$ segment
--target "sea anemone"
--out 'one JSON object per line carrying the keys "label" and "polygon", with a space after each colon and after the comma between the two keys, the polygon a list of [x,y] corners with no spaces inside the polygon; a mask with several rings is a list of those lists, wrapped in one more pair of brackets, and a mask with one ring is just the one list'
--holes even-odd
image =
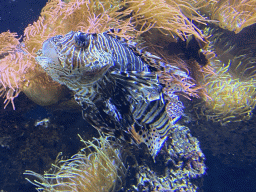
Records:
{"label": "sea anemone", "polygon": [[[142,29],[149,29],[153,27],[158,29],[162,31],[163,33],[171,35],[175,35],[184,40],[190,35],[194,35],[198,39],[203,40],[201,31],[190,21],[193,20],[202,23],[206,22],[206,19],[200,15],[194,7],[188,3],[184,1],[180,1],[176,0],[175,1],[153,0],[136,0],[134,1],[127,1],[128,9],[126,10],[132,11],[132,17],[136,22],[134,23]],[[189,18],[185,17],[188,16]]]}
{"label": "sea anemone", "polygon": [[227,29],[236,33],[239,33],[242,29],[255,23],[256,21],[256,1],[252,0],[220,0],[216,1],[211,1],[211,3],[207,6],[203,8],[202,12],[207,13],[208,13],[209,17],[214,20],[216,20],[219,22],[215,22],[222,28]]}
{"label": "sea anemone", "polygon": [[250,119],[253,110],[256,105],[256,91],[255,87],[256,83],[255,76],[255,57],[252,50],[250,49],[249,45],[239,45],[231,40],[235,38],[237,42],[241,34],[236,34],[234,38],[233,33],[220,29],[209,30],[209,28],[205,30],[205,32],[212,35],[210,38],[211,42],[209,48],[216,53],[216,57],[210,59],[210,65],[214,70],[215,74],[209,74],[204,76],[204,77],[205,89],[210,98],[206,99],[206,107],[205,114],[208,119],[212,119],[214,121],[218,121],[224,124],[231,122],[241,121]]}
{"label": "sea anemone", "polygon": [[43,175],[38,174],[32,171],[27,171],[23,174],[36,177],[39,181],[35,180],[33,181],[26,179],[33,184],[37,186],[37,190],[52,191],[92,192],[118,191],[122,185],[126,173],[126,169],[123,163],[121,156],[122,154],[121,147],[113,138],[109,137],[101,136],[101,137],[92,141],[84,141],[82,138],[81,141],[87,146],[68,160],[60,160],[52,167],[51,171],[47,172]]}
{"label": "sea anemone", "polygon": [[28,67],[30,67],[28,60],[30,57],[30,55],[24,53],[22,49],[22,44],[20,44],[19,40],[16,33],[12,33],[8,31],[0,34],[0,95],[4,97],[5,97],[5,107],[7,106],[9,102],[11,102],[14,109],[14,98],[16,98],[19,94],[21,90],[21,87],[25,85],[27,83],[25,80],[25,74],[27,70]]}
{"label": "sea anemone", "polygon": [[125,31],[132,28],[129,24],[129,20],[125,21],[119,20],[121,13],[116,11],[120,9],[120,6],[117,1],[110,1],[102,3],[99,1],[70,1],[68,4],[58,0],[50,0],[42,10],[41,15],[37,21],[27,27],[24,32],[23,42],[21,44],[15,33],[7,32],[0,34],[0,96],[5,97],[5,108],[10,101],[14,107],[14,100],[22,90],[28,97],[38,104],[43,106],[57,103],[65,94],[61,85],[55,82],[49,77],[47,75],[36,62],[35,59],[37,52],[41,47],[43,42],[50,37],[67,33],[72,30],[81,30],[87,32],[103,32],[111,28],[119,26],[123,30],[119,35],[124,36]]}
{"label": "sea anemone", "polygon": [[243,81],[238,78],[232,77],[228,71],[230,67],[230,62],[227,66],[217,60],[211,62],[214,66],[216,75],[210,75],[205,78],[205,80],[207,83],[206,87],[207,93],[211,99],[207,100],[206,103],[207,110],[206,111],[206,117],[214,121],[218,121],[224,124],[230,122],[234,122],[239,121],[251,119],[252,111],[256,105],[256,89],[255,91],[256,80],[252,78],[246,81]]}
{"label": "sea anemone", "polygon": [[0,95],[5,97],[5,108],[10,101],[15,110],[14,100],[19,94],[22,91],[30,98],[37,103],[41,105],[52,104],[58,101],[61,95],[61,86],[53,81],[47,77],[45,73],[35,62],[34,56],[27,51],[24,47],[24,44],[19,42],[20,41],[16,38],[16,34],[8,32],[0,34],[0,48],[1,46],[0,55]]}

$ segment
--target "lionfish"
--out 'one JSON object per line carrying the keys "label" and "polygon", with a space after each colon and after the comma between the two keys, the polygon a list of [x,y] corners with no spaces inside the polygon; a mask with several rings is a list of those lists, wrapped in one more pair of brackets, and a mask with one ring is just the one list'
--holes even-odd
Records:
{"label": "lionfish", "polygon": [[[138,48],[134,42],[113,35],[112,30],[101,33],[86,33],[79,31],[76,32],[72,31],[63,36],[59,35],[50,38],[44,42],[39,55],[36,59],[48,75],[54,80],[67,87],[74,92],[74,97],[77,103],[81,105],[83,118],[87,121],[94,127],[100,130],[120,137],[126,140],[141,142],[146,144],[153,159],[157,155],[169,133],[173,128],[176,121],[170,119],[166,111],[166,105],[164,96],[162,90],[163,86],[159,83],[158,76],[151,66],[157,63],[163,66],[164,64],[159,57]],[[172,73],[186,76],[187,74],[173,65]],[[181,116],[178,115],[177,119]]]}

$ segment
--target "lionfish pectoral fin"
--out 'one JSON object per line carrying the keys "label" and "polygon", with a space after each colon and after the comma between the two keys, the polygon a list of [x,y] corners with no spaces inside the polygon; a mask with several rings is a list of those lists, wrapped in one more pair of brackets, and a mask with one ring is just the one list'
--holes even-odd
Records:
{"label": "lionfish pectoral fin", "polygon": [[131,126],[129,130],[129,132],[133,138],[133,141],[137,144],[144,143],[147,147],[154,161],[155,161],[155,158],[161,149],[164,143],[167,138],[168,134],[168,131],[164,136],[159,133],[159,131],[154,128],[148,129],[143,129],[138,132],[135,128],[134,126]]}
{"label": "lionfish pectoral fin", "polygon": [[115,105],[112,103],[111,99],[107,99],[109,100],[104,101],[104,106],[103,111],[107,114],[112,118],[113,118],[114,121],[119,122],[121,121],[122,117],[120,113],[117,109]]}
{"label": "lionfish pectoral fin", "polygon": [[98,129],[105,128],[107,127],[107,125],[101,115],[97,107],[93,104],[89,104],[85,102],[83,102],[82,105],[82,115],[83,119],[84,119],[94,127]]}
{"label": "lionfish pectoral fin", "polygon": [[159,84],[157,76],[153,73],[147,72],[138,72],[134,71],[124,72],[118,72],[114,71],[110,73],[112,74],[116,80],[118,86],[119,85],[124,89],[126,89],[133,98],[135,101],[143,100],[146,102],[154,101],[155,100],[162,99],[162,95],[160,89],[162,88]]}

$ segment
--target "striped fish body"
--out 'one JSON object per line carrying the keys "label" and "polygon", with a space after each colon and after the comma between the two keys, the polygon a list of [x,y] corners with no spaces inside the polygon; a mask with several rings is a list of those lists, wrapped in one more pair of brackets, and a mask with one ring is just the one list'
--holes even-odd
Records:
{"label": "striped fish body", "polygon": [[169,132],[173,127],[173,123],[169,119],[165,109],[164,99],[162,95],[162,88],[158,81],[157,75],[150,71],[148,62],[156,62],[159,58],[147,52],[141,53],[133,44],[111,35],[107,32],[98,34],[92,33],[74,32],[72,31],[64,36],[56,36],[46,40],[43,44],[40,56],[36,57],[37,61],[52,79],[66,86],[74,92],[76,101],[83,107],[83,117],[95,127],[102,130],[122,135],[127,139],[132,135],[134,140],[145,143],[153,157],[157,155]]}

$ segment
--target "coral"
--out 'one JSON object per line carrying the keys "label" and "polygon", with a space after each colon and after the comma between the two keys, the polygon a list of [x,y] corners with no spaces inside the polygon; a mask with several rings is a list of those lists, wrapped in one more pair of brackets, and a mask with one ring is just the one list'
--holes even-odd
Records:
{"label": "coral", "polygon": [[[185,172],[183,173],[178,173],[173,175],[179,176],[177,175],[186,175],[185,179],[186,178],[188,179],[200,177],[201,175],[205,174],[206,168],[204,162],[205,157],[201,150],[199,145],[199,141],[194,137],[192,136],[188,127],[181,125],[177,125],[175,130],[170,136],[170,140],[167,140],[166,145],[168,156],[165,160],[171,162],[175,165],[175,168],[171,169],[168,171],[171,173],[175,173],[176,168],[179,168],[181,172]],[[184,177],[180,177],[180,179],[184,179]]]}
{"label": "coral", "polygon": [[187,179],[186,171],[182,171],[181,169],[177,170],[174,172],[172,172],[173,176],[172,177],[167,175],[168,176],[159,177],[155,172],[151,170],[147,167],[141,166],[139,172],[136,176],[140,178],[140,182],[138,185],[134,190],[139,191],[145,191],[149,192],[149,191],[170,192],[176,191],[181,192],[196,192],[198,188],[198,187]]}
{"label": "coral", "polygon": [[85,191],[96,192],[115,191],[119,190],[122,185],[125,176],[126,170],[121,158],[121,147],[114,141],[109,137],[101,136],[101,137],[92,141],[84,141],[82,138],[81,141],[87,146],[68,160],[61,160],[57,162],[53,166],[51,171],[46,173],[43,175],[38,174],[32,171],[27,171],[23,174],[27,175],[34,176],[40,181],[35,180],[33,181],[26,179],[35,185],[36,185],[38,190],[51,191],[66,191],[87,192]]}
{"label": "coral", "polygon": [[165,150],[161,153],[166,155],[163,163],[164,170],[161,174],[161,170],[160,166],[155,169],[146,164],[139,166],[138,170],[136,174],[138,181],[137,185],[133,187],[133,191],[189,191],[189,192],[198,190],[198,185],[191,180],[198,178],[204,174],[206,169],[204,162],[205,157],[199,147],[199,143],[196,138],[192,137],[187,127],[178,125],[172,133],[170,137],[165,144]]}

